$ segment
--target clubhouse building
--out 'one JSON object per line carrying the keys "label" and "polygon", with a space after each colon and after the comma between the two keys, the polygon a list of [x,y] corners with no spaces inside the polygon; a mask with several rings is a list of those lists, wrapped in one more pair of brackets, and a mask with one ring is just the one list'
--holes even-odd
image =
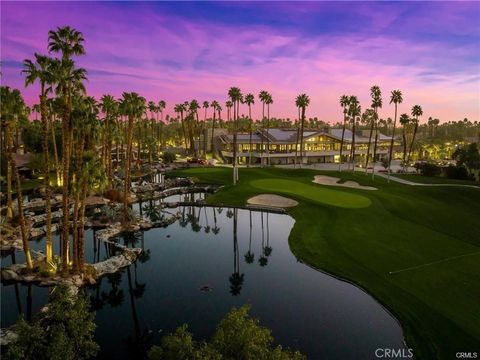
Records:
{"label": "clubhouse building", "polygon": [[[297,152],[297,163],[300,163],[300,138],[297,129],[270,128],[272,129],[260,129],[252,133],[250,142],[250,134],[241,133],[237,134],[237,152],[240,163],[247,163],[251,151],[252,163],[277,165],[284,164],[294,164]],[[338,163],[340,159],[340,152],[342,133],[342,128],[332,128],[323,130],[304,130],[303,164],[328,163]],[[361,130],[355,133],[355,162],[364,162],[367,153],[370,130]],[[221,134],[216,137],[217,149],[225,160],[232,163],[233,153],[233,134]],[[376,161],[388,157],[391,138],[379,132],[377,142]],[[345,129],[342,157],[344,163],[348,158],[352,144],[352,131]],[[373,155],[375,132],[373,132],[370,154]],[[400,144],[394,141],[394,150]]]}

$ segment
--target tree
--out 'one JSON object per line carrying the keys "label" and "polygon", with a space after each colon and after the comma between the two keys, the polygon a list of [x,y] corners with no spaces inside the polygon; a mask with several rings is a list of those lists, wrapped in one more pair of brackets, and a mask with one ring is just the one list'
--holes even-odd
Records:
{"label": "tree", "polygon": [[189,110],[189,114],[187,124],[189,124],[188,129],[189,129],[190,145],[190,150],[192,154],[196,157],[198,156],[198,150],[195,144],[195,139],[197,135],[199,126],[198,110],[200,106],[197,100],[193,99],[189,104],[188,108]]}
{"label": "tree", "polygon": [[248,166],[249,168],[251,164],[252,154],[252,143],[253,125],[253,121],[251,115],[251,105],[255,104],[254,95],[250,93],[248,93],[245,97],[245,102],[247,105],[249,109],[249,155]]}
{"label": "tree", "polygon": [[402,127],[402,133],[403,153],[403,165],[405,168],[406,164],[407,144],[407,128],[410,123],[410,119],[408,115],[408,114],[405,113],[401,115],[399,120]]}
{"label": "tree", "polygon": [[17,341],[8,346],[4,359],[13,360],[21,359],[30,360],[76,360],[89,359],[97,354],[99,347],[94,340],[95,325],[94,320],[94,313],[90,312],[87,298],[83,295],[72,296],[67,286],[57,286],[51,293],[49,299],[48,310],[39,312],[30,324],[21,318],[14,327],[18,336]]}
{"label": "tree", "polygon": [[471,175],[474,170],[480,169],[480,154],[478,146],[478,143],[472,143],[465,147],[460,147],[456,149],[451,157],[457,161],[457,166],[465,166]]}
{"label": "tree", "polygon": [[206,122],[207,114],[207,110],[209,107],[209,103],[208,101],[204,101],[203,104],[204,112],[203,131],[203,156],[206,157],[207,139],[207,129]]}
{"label": "tree", "polygon": [[128,118],[127,137],[127,142],[126,161],[124,183],[123,201],[124,205],[124,219],[126,222],[130,222],[129,202],[129,198],[131,183],[131,169],[132,151],[133,129],[135,121],[140,119],[145,110],[147,100],[136,93],[124,93],[122,95],[122,103],[126,114]]}
{"label": "tree", "polygon": [[[372,180],[374,177],[375,171],[376,155],[378,139],[378,108],[382,108],[382,102],[381,91],[378,86],[373,86],[371,89],[371,93],[372,101],[371,106],[374,111],[373,122],[375,129],[375,135],[374,146],[373,157],[372,161],[373,163],[372,176]],[[368,150],[371,148],[369,144]],[[367,165],[368,163],[368,155],[367,157]]]}
{"label": "tree", "polygon": [[[101,101],[100,105],[101,111],[105,114],[104,123],[104,131],[105,135],[104,138],[105,141],[103,145],[105,149],[105,157],[106,161],[104,163],[107,171],[108,188],[111,189],[113,185],[113,175],[112,152],[112,124],[118,111],[118,104],[115,100],[113,96],[109,95],[103,95],[100,101]],[[117,150],[118,153],[118,147]]]}
{"label": "tree", "polygon": [[49,52],[61,53],[62,57],[55,73],[55,83],[58,85],[56,91],[62,100],[63,109],[62,120],[62,202],[63,211],[62,222],[62,267],[64,272],[68,272],[69,260],[69,198],[70,146],[70,140],[72,136],[71,122],[72,102],[72,95],[76,92],[85,93],[82,81],[86,79],[86,70],[80,68],[76,68],[74,62],[70,59],[74,55],[85,55],[85,50],[83,45],[84,41],[82,33],[68,26],[64,27],[58,27],[56,31],[51,30],[48,35],[49,41],[48,46]]}
{"label": "tree", "polygon": [[354,172],[355,170],[355,145],[356,129],[356,125],[357,117],[360,116],[361,112],[361,107],[359,102],[356,96],[350,96],[349,101],[350,99],[349,104],[348,115],[350,116],[352,123],[352,132],[351,155],[351,159],[353,167],[352,171]]}
{"label": "tree", "polygon": [[[265,107],[268,97],[268,92],[264,90],[263,90],[258,94],[259,99],[262,103],[262,118],[261,122],[262,126],[262,129],[265,130]],[[263,157],[264,147],[263,140],[265,135],[262,132],[261,141],[261,165],[263,165]],[[267,148],[267,153],[269,150],[267,146]],[[268,136],[267,138],[267,144],[268,142]]]}
{"label": "tree", "polygon": [[273,104],[273,99],[271,94],[267,92],[267,96],[265,100],[265,104],[267,105],[267,162],[269,166],[271,165],[270,160],[270,138],[269,134],[270,124],[270,115],[269,111],[270,109],[270,105]]}
{"label": "tree", "polygon": [[243,98],[241,91],[238,87],[231,87],[228,92],[228,96],[229,96],[233,106],[233,162],[233,183],[235,186],[239,178],[238,175],[238,169],[237,146],[238,148],[237,141],[238,123],[238,119],[239,105]]}
{"label": "tree", "polygon": [[215,120],[216,112],[218,111],[220,118],[220,108],[221,110],[219,103],[215,100],[211,102],[211,106],[213,110],[212,126],[211,137],[211,152],[213,157],[214,151],[214,136],[215,124]]}
{"label": "tree", "polygon": [[55,66],[54,60],[45,56],[35,53],[35,63],[28,59],[24,60],[22,73],[26,75],[25,86],[29,86],[37,80],[40,82],[40,106],[41,120],[43,127],[43,151],[45,168],[44,171],[44,181],[46,200],[46,248],[45,252],[47,265],[53,266],[52,259],[53,254],[52,237],[51,193],[50,180],[50,171],[49,138],[49,121],[47,111],[47,94],[53,89],[49,86],[54,83],[54,75],[51,68]]}
{"label": "tree", "polygon": [[418,117],[422,115],[423,115],[423,111],[420,105],[414,105],[412,108],[411,114],[413,118],[412,121],[414,125],[413,133],[412,138],[409,149],[407,160],[407,162],[410,162],[410,158],[413,150],[414,144],[418,129],[419,121]]}
{"label": "tree", "polygon": [[310,103],[310,101],[309,97],[305,94],[302,94],[297,96],[296,101],[296,105],[301,111],[300,135],[300,167],[303,163],[304,149],[304,131],[305,113],[306,107],[308,107]]}
{"label": "tree", "polygon": [[219,324],[215,333],[209,343],[200,343],[193,340],[193,336],[189,333],[186,325],[181,326],[172,334],[168,335],[162,339],[161,346],[153,346],[148,353],[148,360],[172,359],[170,360],[189,359],[195,360],[206,359],[236,359],[243,360],[252,359],[265,360],[269,359],[286,360],[300,360],[305,358],[301,353],[284,349],[280,346],[274,347],[274,340],[269,329],[260,325],[258,320],[249,317],[250,306],[246,305],[240,308],[233,308]]}
{"label": "tree", "polygon": [[393,125],[392,136],[390,144],[389,155],[388,160],[389,164],[388,169],[388,176],[387,181],[390,182],[391,164],[393,152],[393,148],[395,135],[397,116],[397,112],[398,104],[402,103],[403,99],[402,94],[400,90],[395,90],[391,92],[390,104],[394,102],[395,108],[395,112]]}
{"label": "tree", "polygon": [[25,104],[20,92],[16,89],[12,90],[8,87],[1,87],[1,97],[2,101],[1,112],[1,116],[2,126],[5,130],[5,136],[6,142],[5,146],[8,157],[7,164],[7,189],[7,203],[13,213],[12,198],[12,191],[11,178],[13,173],[15,182],[19,220],[23,247],[26,259],[27,269],[32,270],[33,266],[30,250],[29,240],[25,220],[23,206],[23,198],[20,177],[16,164],[14,143],[12,135],[15,127],[22,116],[25,116]]}
{"label": "tree", "polygon": [[340,152],[339,167],[339,171],[341,171],[342,159],[344,143],[344,137],[346,125],[348,118],[348,109],[350,101],[350,98],[346,95],[342,95],[340,99],[340,106],[342,107],[343,111],[344,119],[343,117],[342,134],[340,146]]}

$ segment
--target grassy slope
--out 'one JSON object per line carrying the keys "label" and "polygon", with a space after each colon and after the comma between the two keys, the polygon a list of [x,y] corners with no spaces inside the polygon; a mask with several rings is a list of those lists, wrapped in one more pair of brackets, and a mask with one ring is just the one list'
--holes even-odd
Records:
{"label": "grassy slope", "polygon": [[467,180],[450,179],[442,177],[425,176],[418,174],[392,174],[392,176],[404,179],[410,181],[419,183],[436,184],[453,184],[474,185],[480,187],[480,183],[475,181]]}
{"label": "grassy slope", "polygon": [[[299,200],[300,205],[288,211],[297,220],[289,238],[290,248],[296,256],[311,265],[352,281],[363,287],[393,312],[402,324],[407,342],[414,350],[417,359],[453,359],[457,351],[477,351],[480,344],[480,315],[478,304],[480,297],[480,254],[456,259],[395,274],[389,272],[451,257],[480,251],[480,238],[478,228],[478,215],[480,211],[480,192],[475,189],[446,187],[418,188],[395,183],[387,184],[384,179],[378,178],[374,181],[362,174],[280,169],[241,169],[240,182],[236,187],[231,186],[231,170],[222,168],[195,168],[181,171],[175,174],[196,177],[202,182],[226,184],[225,188],[207,199],[210,204],[244,205],[250,196],[265,192],[282,194]],[[312,184],[313,175],[322,173],[378,187],[378,192],[325,186]],[[332,192],[338,192],[339,204],[332,200]],[[370,200],[366,208],[363,198]],[[354,195],[349,203],[348,194]]]}

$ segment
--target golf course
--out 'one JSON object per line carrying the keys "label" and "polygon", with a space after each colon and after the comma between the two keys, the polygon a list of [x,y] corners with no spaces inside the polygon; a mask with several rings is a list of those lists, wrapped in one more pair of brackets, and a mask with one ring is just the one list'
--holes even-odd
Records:
{"label": "golf course", "polygon": [[[246,206],[248,198],[261,194],[275,194],[296,200],[299,204],[286,210],[296,221],[289,238],[290,249],[299,260],[313,267],[354,283],[368,292],[391,312],[401,323],[407,345],[418,359],[452,359],[457,352],[479,351],[480,343],[480,234],[479,229],[480,189],[464,187],[420,187],[401,184],[377,177],[373,180],[362,173],[270,168],[241,168],[237,185],[232,185],[232,169],[219,167],[176,170],[170,176],[188,176],[198,183],[224,185],[219,191],[205,199],[207,203],[215,205]],[[361,185],[374,187],[379,190],[370,191],[359,189],[321,185],[312,182],[315,175],[333,176],[345,181],[356,181]]]}

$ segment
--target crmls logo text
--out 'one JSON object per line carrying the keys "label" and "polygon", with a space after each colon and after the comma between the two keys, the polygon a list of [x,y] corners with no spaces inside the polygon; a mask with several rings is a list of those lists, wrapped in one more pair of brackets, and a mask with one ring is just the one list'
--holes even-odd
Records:
{"label": "crmls logo text", "polygon": [[456,358],[459,359],[476,359],[477,357],[477,352],[457,352],[456,354]]}
{"label": "crmls logo text", "polygon": [[411,349],[390,349],[386,348],[384,349],[380,348],[382,349],[376,349],[375,351],[375,355],[377,358],[394,359],[400,359],[413,358],[413,350]]}

